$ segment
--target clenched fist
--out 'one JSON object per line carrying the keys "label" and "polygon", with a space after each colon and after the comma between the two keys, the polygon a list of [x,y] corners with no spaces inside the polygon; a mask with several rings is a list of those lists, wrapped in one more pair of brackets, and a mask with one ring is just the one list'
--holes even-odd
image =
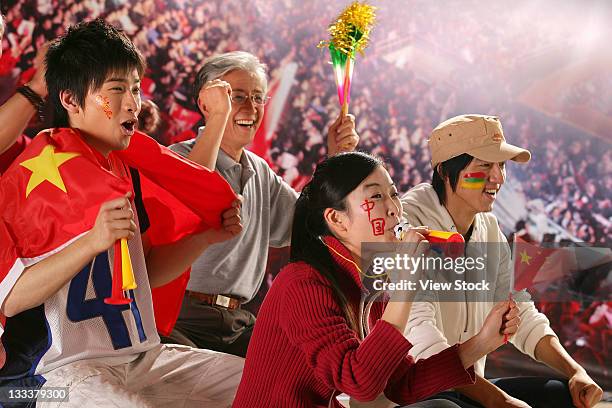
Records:
{"label": "clenched fist", "polygon": [[349,152],[354,151],[359,141],[359,136],[356,131],[355,126],[355,117],[349,113],[343,116],[341,114],[334,123],[329,128],[327,141],[328,149],[328,157],[342,152]]}
{"label": "clenched fist", "polygon": [[215,115],[228,115],[231,110],[231,101],[230,97],[232,90],[230,85],[228,82],[218,79],[206,82],[199,93],[198,100],[198,106],[202,114]]}
{"label": "clenched fist", "polygon": [[239,195],[238,199],[233,202],[231,207],[222,213],[222,226],[219,230],[209,229],[202,234],[206,235],[206,239],[209,244],[214,244],[228,240],[238,235],[242,231],[243,227],[241,223],[240,211],[241,211],[242,198]]}
{"label": "clenched fist", "polygon": [[136,225],[134,221],[134,213],[131,207],[129,199],[132,193],[128,193],[125,197],[118,198],[104,203],[101,206],[93,228],[86,234],[87,242],[93,253],[97,254],[107,250],[118,240],[125,238],[130,239],[134,236],[136,229]]}

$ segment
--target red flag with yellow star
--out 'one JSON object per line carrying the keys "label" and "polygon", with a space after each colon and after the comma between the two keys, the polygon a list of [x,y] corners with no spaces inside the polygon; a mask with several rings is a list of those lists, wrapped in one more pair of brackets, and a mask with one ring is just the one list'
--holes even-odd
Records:
{"label": "red flag with yellow star", "polygon": [[[129,148],[120,152],[112,152],[106,159],[87,145],[76,129],[51,129],[40,133],[9,168],[0,181],[0,305],[4,302],[8,294],[25,269],[60,250],[92,228],[102,203],[123,196],[133,188],[128,166],[139,171],[143,198],[151,226],[147,233],[154,245],[175,242],[186,235],[202,231],[208,228],[219,228],[221,224],[221,213],[232,205],[235,195],[228,183],[219,175],[184,159],[147,136],[137,132],[132,138]],[[156,319],[159,327],[169,332],[176,320],[188,278],[187,274],[158,290],[157,297],[165,301],[162,307],[156,307]],[[1,335],[4,324],[0,324]]]}
{"label": "red flag with yellow star", "polygon": [[514,272],[515,276],[514,285],[514,290],[519,291],[533,286],[536,281],[538,281],[537,276],[547,259],[555,250],[538,247],[529,243],[520,237],[516,237],[514,243]]}

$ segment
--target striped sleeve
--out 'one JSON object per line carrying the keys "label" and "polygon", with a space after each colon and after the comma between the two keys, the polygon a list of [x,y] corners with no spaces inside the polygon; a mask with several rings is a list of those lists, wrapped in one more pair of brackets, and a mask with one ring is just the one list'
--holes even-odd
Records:
{"label": "striped sleeve", "polygon": [[360,342],[355,333],[348,325],[340,308],[334,299],[331,287],[313,278],[292,281],[288,286],[281,307],[281,327],[291,342],[303,352],[309,365],[317,378],[331,388],[347,394],[361,401],[371,401],[384,391],[389,378],[408,353],[411,346],[401,333],[390,324],[382,320],[378,321],[364,341]]}

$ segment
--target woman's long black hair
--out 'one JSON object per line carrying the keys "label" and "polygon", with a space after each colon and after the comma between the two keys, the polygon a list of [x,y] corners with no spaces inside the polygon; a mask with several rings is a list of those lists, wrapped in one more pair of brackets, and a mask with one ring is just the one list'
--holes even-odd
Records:
{"label": "woman's long black hair", "polygon": [[322,237],[331,234],[323,215],[325,209],[330,208],[341,211],[346,210],[346,197],[383,162],[378,159],[362,152],[351,152],[333,156],[325,160],[318,165],[311,180],[303,190],[296,204],[292,232],[290,262],[302,261],[311,265],[331,283],[334,294],[351,328],[359,333],[358,319],[348,302],[338,283],[335,263],[326,246],[322,241]]}

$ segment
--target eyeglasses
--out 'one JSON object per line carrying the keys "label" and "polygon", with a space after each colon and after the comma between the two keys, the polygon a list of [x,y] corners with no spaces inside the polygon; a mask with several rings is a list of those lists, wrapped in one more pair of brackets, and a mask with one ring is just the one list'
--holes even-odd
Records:
{"label": "eyeglasses", "polygon": [[258,94],[260,93],[250,95],[240,92],[232,92],[230,96],[231,102],[237,105],[244,105],[249,98],[254,105],[265,105],[269,101],[270,97],[263,94]]}

